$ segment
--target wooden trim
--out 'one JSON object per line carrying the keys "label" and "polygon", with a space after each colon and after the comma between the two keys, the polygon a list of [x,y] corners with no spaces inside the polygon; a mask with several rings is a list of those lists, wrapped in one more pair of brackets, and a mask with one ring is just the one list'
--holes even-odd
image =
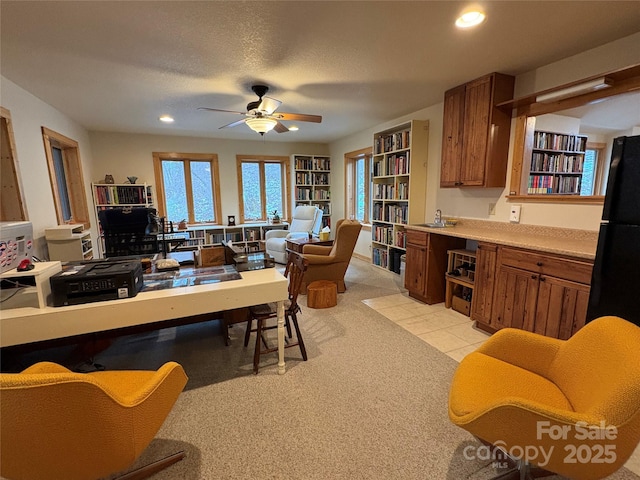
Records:
{"label": "wooden trim", "polygon": [[[522,201],[569,203],[583,204],[587,203],[598,204],[603,203],[603,196],[594,196],[586,197],[558,195],[526,195],[529,166],[528,160],[531,155],[535,117],[541,115],[552,113],[585,105],[601,99],[624,94],[640,89],[640,63],[626,68],[607,73],[597,75],[542,91],[524,97],[499,104],[501,108],[513,108],[516,119],[514,144],[509,193],[506,199]],[[547,103],[536,102],[536,97],[541,94],[554,92],[564,88],[580,84],[604,76],[611,78],[614,82],[611,87],[581,95]],[[594,183],[594,189],[599,189],[598,181],[602,179],[604,168],[597,168]]]}
{"label": "wooden trim", "polygon": [[370,220],[369,217],[371,204],[370,191],[371,180],[370,175],[371,160],[373,155],[373,147],[372,146],[353,151],[344,154],[344,174],[345,184],[344,207],[345,217],[355,216],[356,204],[356,199],[354,194],[349,199],[349,193],[355,193],[355,160],[362,158],[369,159],[365,166],[365,181],[364,185],[365,189],[364,193],[365,199],[365,215],[362,222],[367,224]]}
{"label": "wooden trim", "polygon": [[269,213],[266,210],[266,200],[265,175],[264,164],[269,163],[279,163],[281,166],[281,182],[283,182],[282,194],[283,196],[282,201],[284,210],[281,214],[282,221],[291,221],[290,216],[291,194],[290,160],[288,156],[245,155],[237,154],[236,159],[238,190],[238,207],[240,222],[245,223],[243,195],[242,168],[242,163],[259,163],[260,176],[262,211],[263,218],[254,220],[263,221],[267,221]]}
{"label": "wooden trim", "polygon": [[2,162],[2,172],[0,175],[2,179],[2,195],[1,208],[2,210],[0,220],[5,221],[23,221],[28,220],[28,216],[26,208],[26,204],[15,143],[15,139],[13,129],[11,115],[9,110],[0,106],[0,116],[3,121],[2,128],[7,130],[0,133],[2,143],[4,148]]}
{"label": "wooden trim", "polygon": [[190,170],[190,161],[196,161],[201,162],[206,161],[210,163],[211,169],[214,216],[214,220],[213,224],[222,225],[222,213],[220,197],[220,186],[218,157],[217,154],[187,153],[169,152],[152,152],[154,167],[154,175],[156,183],[156,193],[158,204],[158,215],[165,218],[167,214],[164,181],[162,171],[162,161],[167,160],[182,161],[184,165],[185,185],[187,194],[188,222],[192,224],[210,224],[210,222],[196,222],[194,212],[193,193]]}
{"label": "wooden trim", "polygon": [[604,196],[591,196],[569,195],[547,194],[545,195],[507,195],[506,197],[508,201],[539,203],[552,203],[575,204],[604,204]]}
{"label": "wooden trim", "polygon": [[61,204],[58,192],[58,184],[54,164],[52,152],[53,147],[61,149],[63,155],[63,159],[71,212],[71,222],[84,225],[85,229],[90,229],[90,222],[81,162],[78,142],[43,126],[41,127],[50,180],[58,224],[66,223],[62,217]]}

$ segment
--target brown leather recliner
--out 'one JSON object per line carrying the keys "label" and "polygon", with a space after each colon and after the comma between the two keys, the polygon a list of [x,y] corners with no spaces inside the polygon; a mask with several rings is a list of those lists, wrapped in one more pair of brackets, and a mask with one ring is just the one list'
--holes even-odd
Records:
{"label": "brown leather recliner", "polygon": [[306,294],[307,285],[317,280],[327,280],[334,281],[337,285],[337,290],[340,294],[346,290],[344,277],[362,226],[359,221],[342,219],[336,223],[336,233],[333,246],[323,246],[308,244],[303,246],[303,256],[309,263],[300,292]]}

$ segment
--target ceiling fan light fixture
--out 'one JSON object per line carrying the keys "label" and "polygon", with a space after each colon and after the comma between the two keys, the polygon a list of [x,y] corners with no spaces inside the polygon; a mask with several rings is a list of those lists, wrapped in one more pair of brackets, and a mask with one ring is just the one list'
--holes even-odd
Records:
{"label": "ceiling fan light fixture", "polygon": [[159,120],[164,123],[172,123],[174,122],[174,118],[169,115],[163,115],[159,117]]}
{"label": "ceiling fan light fixture", "polygon": [[471,7],[465,10],[456,20],[455,25],[459,28],[465,29],[476,26],[483,22],[486,16],[482,10],[477,7]]}
{"label": "ceiling fan light fixture", "polygon": [[289,131],[298,131],[300,127],[293,125],[292,126],[288,127]]}
{"label": "ceiling fan light fixture", "polygon": [[275,119],[262,117],[257,117],[253,118],[246,119],[246,124],[254,131],[263,135],[268,132],[272,130],[276,125],[278,123]]}

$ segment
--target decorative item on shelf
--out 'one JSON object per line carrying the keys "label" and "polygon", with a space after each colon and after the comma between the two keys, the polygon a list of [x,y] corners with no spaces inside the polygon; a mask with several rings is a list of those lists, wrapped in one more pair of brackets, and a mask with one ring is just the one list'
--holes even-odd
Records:
{"label": "decorative item on shelf", "polygon": [[236,224],[235,215],[229,215],[228,218],[228,226],[235,226]]}
{"label": "decorative item on shelf", "polygon": [[279,215],[277,210],[274,210],[273,214],[272,215],[272,223],[275,224],[279,224],[281,221],[280,215]]}
{"label": "decorative item on shelf", "polygon": [[107,184],[113,184],[115,183],[113,175],[107,174],[106,174],[104,179],[104,183]]}
{"label": "decorative item on shelf", "polygon": [[187,230],[187,226],[186,219],[182,219],[178,224],[178,230]]}
{"label": "decorative item on shelf", "polygon": [[135,184],[136,180],[137,182],[138,177],[134,176],[128,176],[127,178],[130,184]]}

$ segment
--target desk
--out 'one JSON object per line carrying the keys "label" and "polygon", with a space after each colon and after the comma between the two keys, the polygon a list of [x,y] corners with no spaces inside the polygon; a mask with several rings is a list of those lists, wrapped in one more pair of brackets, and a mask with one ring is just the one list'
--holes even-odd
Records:
{"label": "desk", "polygon": [[16,308],[0,311],[0,347],[17,345],[158,322],[162,321],[277,301],[278,327],[278,373],[283,374],[285,370],[284,353],[284,302],[288,297],[288,281],[276,268],[267,269],[241,272],[242,279],[209,284],[153,291],[143,291],[131,298],[60,307],[35,308],[31,307]]}

